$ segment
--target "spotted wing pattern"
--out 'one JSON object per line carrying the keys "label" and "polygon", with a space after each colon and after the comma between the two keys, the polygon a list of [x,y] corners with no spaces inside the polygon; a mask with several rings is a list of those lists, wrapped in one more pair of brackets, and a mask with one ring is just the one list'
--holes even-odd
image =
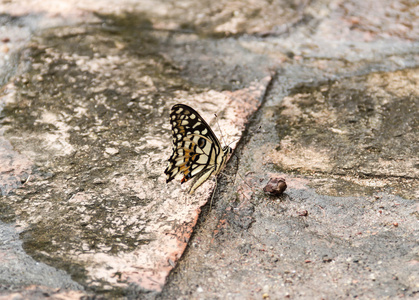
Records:
{"label": "spotted wing pattern", "polygon": [[173,144],[173,152],[169,160],[169,164],[164,172],[166,175],[166,182],[171,182],[178,174],[183,175],[181,182],[182,184],[192,178],[196,177],[197,179],[192,186],[189,192],[191,194],[212,175],[218,175],[226,163],[228,155],[232,150],[228,145],[222,149],[219,141],[209,126],[205,121],[195,110],[188,106],[183,104],[177,104],[172,107],[170,115],[170,121],[172,126]]}

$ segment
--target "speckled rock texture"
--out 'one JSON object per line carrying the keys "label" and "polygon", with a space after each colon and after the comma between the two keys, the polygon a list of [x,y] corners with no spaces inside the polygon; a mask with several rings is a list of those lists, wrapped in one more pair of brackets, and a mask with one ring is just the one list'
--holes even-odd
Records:
{"label": "speckled rock texture", "polygon": [[[419,7],[412,1],[217,1],[72,1],[5,1],[0,4],[0,83],[0,299],[42,297],[76,299],[83,297],[165,299],[225,299],[416,298],[419,292],[419,42]],[[192,195],[187,195],[188,185],[176,180],[166,185],[164,171],[172,149],[169,116],[171,106],[177,103],[189,104],[205,118],[222,142],[236,150],[217,181],[213,177]],[[262,192],[270,178],[283,178],[288,189],[276,196]]]}

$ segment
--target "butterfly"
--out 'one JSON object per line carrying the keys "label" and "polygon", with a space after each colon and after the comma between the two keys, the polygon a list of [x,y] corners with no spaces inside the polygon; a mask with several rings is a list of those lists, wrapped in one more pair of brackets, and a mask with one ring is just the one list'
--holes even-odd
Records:
{"label": "butterfly", "polygon": [[167,183],[171,181],[179,174],[183,175],[181,182],[182,184],[192,178],[197,177],[197,179],[190,188],[189,193],[192,194],[200,186],[212,175],[218,175],[226,164],[228,155],[232,153],[232,148],[228,146],[222,148],[220,143],[213,131],[203,118],[192,108],[183,104],[177,104],[172,107],[170,115],[170,121],[172,126],[173,144],[173,152],[169,160],[169,164],[165,171]]}

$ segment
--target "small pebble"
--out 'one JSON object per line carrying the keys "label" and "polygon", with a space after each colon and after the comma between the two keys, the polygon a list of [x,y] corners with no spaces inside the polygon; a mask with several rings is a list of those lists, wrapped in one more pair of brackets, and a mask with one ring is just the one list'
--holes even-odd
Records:
{"label": "small pebble", "polygon": [[4,45],[0,47],[0,52],[4,53],[8,53],[10,49],[9,48],[7,45]]}
{"label": "small pebble", "polygon": [[297,215],[302,216],[308,216],[308,211],[307,210],[303,210],[297,213],[299,214]]}
{"label": "small pebble", "polygon": [[284,178],[278,177],[271,177],[269,181],[265,187],[263,189],[264,192],[270,195],[274,195],[276,196],[280,195],[286,190],[287,186],[287,185]]}
{"label": "small pebble", "polygon": [[105,150],[106,153],[110,155],[114,155],[120,152],[119,151],[117,148],[115,148],[107,147]]}

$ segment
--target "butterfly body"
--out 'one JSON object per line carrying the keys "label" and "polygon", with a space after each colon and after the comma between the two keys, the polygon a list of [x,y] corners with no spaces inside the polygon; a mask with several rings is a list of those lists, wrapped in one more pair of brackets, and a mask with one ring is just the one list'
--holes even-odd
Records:
{"label": "butterfly body", "polygon": [[188,106],[183,104],[177,104],[172,107],[170,115],[170,121],[172,126],[173,144],[173,152],[169,160],[169,164],[164,172],[166,175],[166,182],[170,182],[179,174],[184,175],[180,182],[183,183],[196,176],[197,179],[192,186],[189,192],[191,194],[212,175],[218,175],[226,164],[228,156],[233,150],[228,146],[222,148],[219,141],[209,126],[205,121],[195,110]]}

